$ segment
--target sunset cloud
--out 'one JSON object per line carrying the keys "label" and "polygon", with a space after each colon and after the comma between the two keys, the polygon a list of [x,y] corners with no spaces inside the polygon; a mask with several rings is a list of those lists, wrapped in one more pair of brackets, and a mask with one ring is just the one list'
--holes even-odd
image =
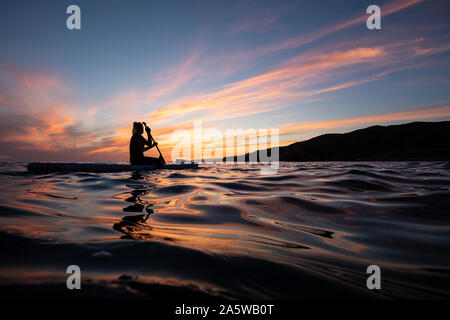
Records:
{"label": "sunset cloud", "polygon": [[159,74],[152,77],[149,74],[150,85],[138,88],[128,88],[117,94],[112,96],[105,104],[107,106],[140,108],[156,101],[161,98],[167,97],[186,85],[204,71],[203,67],[197,63],[201,55],[201,50],[194,50],[187,58],[178,64],[166,68]]}
{"label": "sunset cloud", "polygon": [[345,128],[358,127],[370,125],[380,124],[397,121],[412,121],[445,118],[450,117],[450,106],[444,106],[442,107],[428,108],[392,113],[351,118],[320,121],[304,123],[300,123],[283,125],[280,129],[280,134],[285,135],[289,135],[303,133],[311,131],[324,130],[330,131]]}
{"label": "sunset cloud", "polygon": [[[340,90],[380,79],[382,74],[363,79],[348,81],[329,87],[323,84],[336,75],[335,71],[347,68],[346,75],[351,74],[358,70],[356,66],[365,63],[370,65],[384,61],[387,66],[390,62],[392,47],[388,46],[380,46],[367,48],[361,47],[328,53],[305,53],[290,59],[274,70],[246,79],[238,81],[225,85],[215,92],[207,94],[191,97],[177,101],[167,106],[154,111],[144,117],[152,119],[152,123],[164,123],[180,119],[194,113],[201,111],[200,119],[207,120],[214,119],[219,120],[275,110],[284,108],[292,104],[322,93]],[[406,58],[409,48],[402,48],[404,57]],[[313,85],[323,87],[313,90],[309,89]],[[398,47],[395,47],[395,58],[398,54]]]}

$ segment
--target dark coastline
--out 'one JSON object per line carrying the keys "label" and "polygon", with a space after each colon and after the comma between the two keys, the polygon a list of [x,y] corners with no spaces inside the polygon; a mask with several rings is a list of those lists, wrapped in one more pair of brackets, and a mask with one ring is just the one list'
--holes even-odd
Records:
{"label": "dark coastline", "polygon": [[[298,142],[279,148],[279,160],[290,162],[325,161],[450,161],[450,120],[440,122],[414,122],[405,124],[384,126],[377,125],[343,134],[324,134],[305,141]],[[245,154],[245,162],[249,161],[249,154]],[[257,156],[258,162],[261,150],[259,150]],[[270,149],[265,151],[270,156]],[[236,156],[233,161],[238,161]]]}

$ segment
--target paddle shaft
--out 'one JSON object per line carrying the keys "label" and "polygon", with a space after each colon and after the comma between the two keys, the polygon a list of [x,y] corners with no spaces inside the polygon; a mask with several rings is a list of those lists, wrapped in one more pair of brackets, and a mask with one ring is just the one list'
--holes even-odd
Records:
{"label": "paddle shaft", "polygon": [[[156,147],[160,155],[160,156],[161,159],[164,165],[166,162],[157,144]],[[155,144],[156,142],[152,135],[149,132],[149,135],[151,139],[151,141],[152,139]],[[145,122],[143,123],[145,127],[147,127],[145,123]]]}
{"label": "paddle shaft", "polygon": [[[156,147],[161,157],[163,157],[161,152],[157,144]],[[151,135],[152,140],[156,143],[156,142],[152,136]]]}

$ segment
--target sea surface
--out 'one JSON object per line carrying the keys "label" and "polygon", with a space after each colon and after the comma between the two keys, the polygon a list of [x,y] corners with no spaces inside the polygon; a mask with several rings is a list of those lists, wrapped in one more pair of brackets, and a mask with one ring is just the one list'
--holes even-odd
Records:
{"label": "sea surface", "polygon": [[[0,292],[3,297],[16,298],[81,297],[181,299],[188,298],[314,299],[327,298],[370,298],[379,299],[402,298],[448,299],[450,286],[450,166],[448,162],[312,162],[308,163],[282,163],[277,175],[261,175],[261,165],[238,164],[204,165],[197,169],[115,173],[69,173],[37,174],[27,172],[24,163],[0,163]],[[81,270],[81,290],[68,290],[66,285],[68,265],[78,265]],[[366,286],[368,265],[378,265],[381,270],[381,290],[369,290]]]}

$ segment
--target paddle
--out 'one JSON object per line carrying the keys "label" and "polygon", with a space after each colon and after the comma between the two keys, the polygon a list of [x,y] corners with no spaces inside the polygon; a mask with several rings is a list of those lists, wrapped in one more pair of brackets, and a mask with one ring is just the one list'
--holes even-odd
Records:
{"label": "paddle", "polygon": [[[156,147],[160,155],[160,157],[159,157],[162,163],[162,164],[166,164],[166,163],[165,159],[164,159],[162,154],[160,150],[159,149],[158,145],[156,145]],[[153,135],[149,134],[150,138],[156,143],[156,142],[152,136]],[[145,127],[146,129],[147,127],[147,126],[145,122],[143,122],[143,123]]]}

